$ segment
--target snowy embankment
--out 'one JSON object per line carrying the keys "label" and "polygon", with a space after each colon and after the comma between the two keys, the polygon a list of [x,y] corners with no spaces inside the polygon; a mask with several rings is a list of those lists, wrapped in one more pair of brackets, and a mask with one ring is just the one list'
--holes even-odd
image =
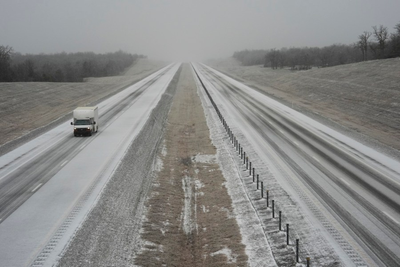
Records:
{"label": "snowy embankment", "polygon": [[399,129],[400,99],[400,58],[370,61],[324,68],[316,68],[305,71],[291,71],[287,69],[274,70],[260,66],[242,66],[233,58],[211,61],[210,66],[215,68],[251,87],[322,123],[380,151],[393,157],[400,159],[400,133]]}

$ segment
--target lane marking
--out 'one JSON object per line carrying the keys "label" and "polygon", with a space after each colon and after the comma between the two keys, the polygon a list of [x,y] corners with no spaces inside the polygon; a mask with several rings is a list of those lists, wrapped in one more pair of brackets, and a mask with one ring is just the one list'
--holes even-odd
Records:
{"label": "lane marking", "polygon": [[[16,167],[1,177],[0,176],[0,180],[4,179],[7,176],[13,172],[17,170],[26,164],[27,164],[35,159],[37,159],[37,157],[43,154],[47,151],[49,150],[56,145],[59,144],[60,140],[59,140],[48,146],[46,148],[42,148],[43,144],[41,144],[33,149],[34,150],[38,147],[43,150],[41,150],[36,154],[35,154],[29,158],[25,161],[21,163]],[[29,153],[33,150],[29,150],[28,153]],[[22,155],[23,157],[26,153]],[[18,156],[17,160],[19,158]],[[7,164],[9,164],[8,162]]]}
{"label": "lane marking", "polygon": [[34,192],[40,187],[42,186],[42,183],[41,183],[35,187],[31,192],[33,193]]}
{"label": "lane marking", "polygon": [[388,212],[384,211],[383,212],[384,214],[396,223],[399,224],[400,224],[396,219],[391,216]]}
{"label": "lane marking", "polygon": [[62,168],[67,162],[68,164],[68,160],[66,161],[64,161],[61,165]]}
{"label": "lane marking", "polygon": [[81,150],[87,145],[85,144],[83,145],[78,149]]}
{"label": "lane marking", "polygon": [[339,178],[340,180],[348,186],[350,187],[351,186],[349,182],[348,182],[342,178]]}
{"label": "lane marking", "polygon": [[293,142],[296,146],[300,146],[299,145],[297,142],[293,141]]}
{"label": "lane marking", "polygon": [[316,161],[320,163],[320,160],[318,159],[314,156],[312,156]]}

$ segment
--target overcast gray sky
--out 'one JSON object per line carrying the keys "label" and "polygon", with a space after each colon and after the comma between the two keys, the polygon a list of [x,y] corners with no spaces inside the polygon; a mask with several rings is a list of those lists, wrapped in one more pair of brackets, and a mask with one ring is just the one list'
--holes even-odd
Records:
{"label": "overcast gray sky", "polygon": [[0,45],[7,45],[13,47],[15,51],[23,53],[45,53],[93,51],[97,53],[112,52],[120,49],[127,52],[147,55],[149,58],[180,61],[193,61],[230,56],[236,51],[247,49],[266,49],[287,47],[324,46],[336,43],[352,44],[363,31],[372,31],[372,26],[381,24],[388,27],[390,32],[394,32],[393,27],[400,22],[400,0],[221,0],[48,0],[0,0]]}

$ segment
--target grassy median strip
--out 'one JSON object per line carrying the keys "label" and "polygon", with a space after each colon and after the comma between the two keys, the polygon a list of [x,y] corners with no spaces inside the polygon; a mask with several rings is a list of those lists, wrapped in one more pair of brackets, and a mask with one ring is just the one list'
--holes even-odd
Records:
{"label": "grassy median strip", "polygon": [[177,86],[177,90],[168,119],[163,151],[158,155],[162,161],[162,167],[154,181],[147,203],[147,214],[143,226],[142,237],[144,244],[141,253],[137,255],[135,263],[142,266],[161,266],[165,264],[172,266],[247,266],[245,247],[242,243],[238,225],[234,216],[230,197],[225,186],[225,180],[216,161],[216,150],[209,137],[209,132],[203,110],[191,70],[189,64],[184,64]]}

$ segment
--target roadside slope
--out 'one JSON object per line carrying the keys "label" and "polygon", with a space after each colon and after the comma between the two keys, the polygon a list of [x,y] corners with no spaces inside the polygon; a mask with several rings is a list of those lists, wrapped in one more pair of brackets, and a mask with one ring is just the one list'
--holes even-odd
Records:
{"label": "roadside slope", "polygon": [[122,90],[128,86],[144,78],[167,64],[163,62],[152,61],[144,59],[139,59],[131,68],[126,71],[124,75],[98,78],[86,78],[84,83],[62,83],[34,82],[0,83],[0,155],[14,148],[24,141],[49,128],[54,123],[60,123],[69,119],[73,109],[78,106],[84,106],[95,104],[108,97]]}
{"label": "roadside slope", "polygon": [[234,58],[209,62],[209,65],[228,74],[254,88],[265,93],[295,109],[312,117],[342,132],[387,154],[400,158],[400,96],[400,58],[370,61],[358,63],[305,71],[290,71],[286,69],[274,70],[260,66],[241,66]]}

